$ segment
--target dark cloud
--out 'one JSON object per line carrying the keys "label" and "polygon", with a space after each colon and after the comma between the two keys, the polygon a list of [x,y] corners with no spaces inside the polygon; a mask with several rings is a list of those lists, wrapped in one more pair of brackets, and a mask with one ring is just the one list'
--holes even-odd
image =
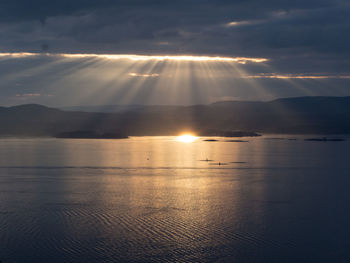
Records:
{"label": "dark cloud", "polygon": [[97,1],[93,0],[54,0],[50,1],[44,0],[32,0],[28,1],[24,0],[2,0],[0,3],[0,21],[7,21],[11,22],[31,20],[39,20],[44,22],[46,18],[51,16],[68,15],[81,12],[85,12],[92,9],[107,6],[115,1],[109,0],[101,0]]}
{"label": "dark cloud", "polygon": [[[11,1],[5,0],[0,3],[0,31],[6,40],[0,41],[0,47],[4,50],[25,50],[36,51],[43,42],[49,44],[53,51],[66,52],[99,52],[104,51],[109,53],[118,52],[148,53],[165,52],[176,53],[180,52],[191,53],[227,54],[231,55],[248,54],[271,56],[276,53],[288,55],[289,50],[306,53],[311,51],[326,52],[347,52],[349,43],[350,7],[348,3],[340,0],[276,1],[238,0],[233,1],[219,0],[190,0],[168,1],[150,0],[146,1],[136,0],[108,0],[92,1],[88,0],[62,1],[45,1],[41,0],[27,1]],[[236,26],[224,26],[231,22],[237,22]]]}

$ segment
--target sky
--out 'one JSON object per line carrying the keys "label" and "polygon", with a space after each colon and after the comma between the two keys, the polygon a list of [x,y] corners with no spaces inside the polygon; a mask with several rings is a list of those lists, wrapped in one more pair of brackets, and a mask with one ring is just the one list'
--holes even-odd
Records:
{"label": "sky", "polygon": [[204,104],[225,100],[270,100],[282,97],[309,96],[350,96],[350,2],[343,0],[179,0],[73,0],[48,1],[40,0],[1,0],[0,8],[0,105],[5,106],[29,103],[38,103],[54,107],[82,105],[125,104],[174,104],[179,105]]}

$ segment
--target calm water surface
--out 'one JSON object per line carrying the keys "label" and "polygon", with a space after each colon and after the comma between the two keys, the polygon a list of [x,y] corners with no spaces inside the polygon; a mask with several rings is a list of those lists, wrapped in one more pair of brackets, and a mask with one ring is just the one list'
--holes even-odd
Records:
{"label": "calm water surface", "polygon": [[0,139],[0,259],[3,263],[28,262],[244,262],[350,262],[350,209],[350,142],[306,142],[300,137],[296,140],[278,140],[264,137],[248,139],[246,143],[222,142],[205,142],[201,139],[193,143],[182,143],[171,137],[142,137],[125,140]]}

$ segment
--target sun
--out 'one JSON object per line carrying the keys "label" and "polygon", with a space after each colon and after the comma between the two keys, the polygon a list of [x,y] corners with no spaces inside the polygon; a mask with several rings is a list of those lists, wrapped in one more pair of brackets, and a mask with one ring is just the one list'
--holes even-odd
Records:
{"label": "sun", "polygon": [[177,141],[187,143],[191,143],[197,140],[198,138],[198,137],[192,134],[188,133],[183,133],[185,134],[182,134],[177,137]]}

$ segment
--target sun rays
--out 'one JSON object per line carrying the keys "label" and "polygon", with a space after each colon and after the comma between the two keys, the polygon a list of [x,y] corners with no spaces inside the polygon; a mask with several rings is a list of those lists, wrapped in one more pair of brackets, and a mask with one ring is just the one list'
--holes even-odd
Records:
{"label": "sun rays", "polygon": [[[277,69],[272,68],[268,58],[227,57],[223,56],[162,55],[95,54],[37,53],[0,53],[0,62],[5,63],[11,62],[20,65],[16,70],[9,71],[6,77],[1,81],[9,87],[9,93],[13,92],[12,101],[20,99],[16,94],[40,94],[44,96],[27,96],[22,99],[21,104],[25,100],[29,103],[49,103],[54,100],[57,105],[74,105],[141,104],[183,105],[206,104],[222,100],[268,100],[278,97],[280,90],[296,91],[301,95],[312,95],[309,89],[305,87],[309,82],[325,84],[331,75],[310,75],[279,73]],[[345,81],[350,78],[348,76],[340,75],[333,78]],[[278,81],[281,88],[275,88]]]}

